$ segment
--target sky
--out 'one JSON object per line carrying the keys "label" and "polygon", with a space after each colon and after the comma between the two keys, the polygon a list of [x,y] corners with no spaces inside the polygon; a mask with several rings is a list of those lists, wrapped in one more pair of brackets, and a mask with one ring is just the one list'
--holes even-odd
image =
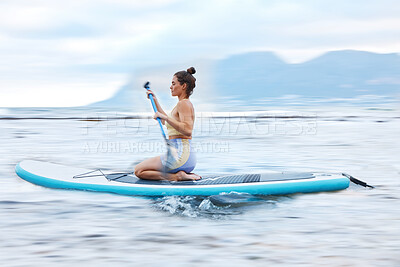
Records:
{"label": "sky", "polygon": [[0,0],[0,107],[27,106],[75,106],[84,105],[107,98],[132,78],[136,70],[164,65],[220,59],[236,54],[257,51],[272,51],[289,63],[300,63],[332,50],[352,49],[383,53],[400,53],[400,2],[395,0],[365,1],[323,0],[275,0],[222,1],[140,0]]}

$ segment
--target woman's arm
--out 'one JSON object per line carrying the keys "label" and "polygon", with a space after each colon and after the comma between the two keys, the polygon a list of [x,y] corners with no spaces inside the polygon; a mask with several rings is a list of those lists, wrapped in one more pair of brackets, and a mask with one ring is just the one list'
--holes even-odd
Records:
{"label": "woman's arm", "polygon": [[193,127],[194,123],[194,112],[192,104],[188,101],[180,101],[177,105],[177,110],[179,117],[179,121],[172,117],[173,116],[168,116],[166,117],[166,121],[173,127],[181,133],[186,136],[191,136],[192,134]]}

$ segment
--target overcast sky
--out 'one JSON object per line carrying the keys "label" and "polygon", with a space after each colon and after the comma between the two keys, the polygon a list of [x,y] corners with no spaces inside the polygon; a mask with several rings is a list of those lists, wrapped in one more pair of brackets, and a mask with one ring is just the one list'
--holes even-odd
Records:
{"label": "overcast sky", "polygon": [[132,73],[143,67],[174,63],[223,58],[233,54],[255,51],[273,51],[289,63],[302,62],[330,50],[353,49],[384,53],[400,53],[400,2],[387,0],[373,1],[368,0],[358,1],[326,0],[322,1],[292,0],[229,1],[131,0],[0,0],[0,106],[71,106],[82,105],[106,98],[129,80]]}

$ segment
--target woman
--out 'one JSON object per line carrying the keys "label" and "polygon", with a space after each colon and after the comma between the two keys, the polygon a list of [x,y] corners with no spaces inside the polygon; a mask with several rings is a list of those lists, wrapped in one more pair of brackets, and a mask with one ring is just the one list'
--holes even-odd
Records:
{"label": "woman", "polygon": [[160,118],[163,124],[166,124],[169,140],[178,152],[178,157],[167,170],[166,175],[162,171],[166,163],[166,156],[159,156],[147,159],[140,163],[135,168],[135,175],[141,179],[154,180],[163,180],[167,179],[173,181],[197,180],[202,178],[190,172],[194,169],[196,162],[196,157],[191,145],[191,141],[195,115],[194,108],[189,98],[193,91],[196,79],[192,76],[196,71],[193,66],[185,71],[180,71],[174,74],[170,88],[172,96],[176,96],[179,100],[177,104],[169,115],[162,109],[156,97],[152,91],[148,89],[147,94],[152,94],[158,111],[154,114],[154,119]]}

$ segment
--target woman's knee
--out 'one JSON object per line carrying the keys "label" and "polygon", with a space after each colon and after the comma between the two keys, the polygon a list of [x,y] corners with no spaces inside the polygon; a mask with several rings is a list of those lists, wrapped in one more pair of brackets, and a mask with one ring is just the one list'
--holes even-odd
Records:
{"label": "woman's knee", "polygon": [[162,168],[160,157],[156,157],[152,158],[149,158],[138,164],[134,167],[134,175],[140,178],[142,173],[145,171],[150,170],[161,170]]}

